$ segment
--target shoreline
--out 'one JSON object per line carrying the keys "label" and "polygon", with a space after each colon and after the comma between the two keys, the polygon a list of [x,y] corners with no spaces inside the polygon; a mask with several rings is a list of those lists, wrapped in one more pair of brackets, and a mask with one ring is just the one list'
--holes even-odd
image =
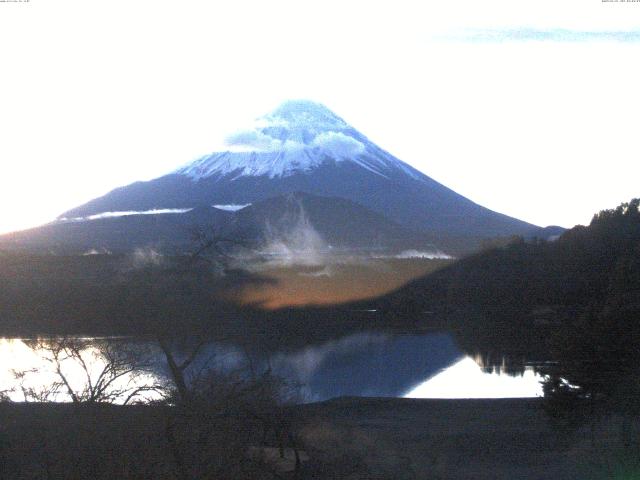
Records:
{"label": "shoreline", "polygon": [[[282,412],[293,427],[305,453],[326,465],[338,465],[340,469],[358,468],[367,474],[343,477],[357,479],[466,479],[483,480],[511,479],[533,480],[611,478],[597,473],[614,470],[622,460],[617,426],[613,421],[600,424],[597,429],[597,442],[592,445],[587,431],[564,432],[554,427],[541,407],[543,398],[490,399],[426,399],[363,397],[340,397],[326,401],[285,407]],[[103,465],[107,458],[127,457],[137,467],[172,470],[163,434],[168,407],[143,405],[0,403],[0,433],[4,462],[20,471],[30,468],[44,456],[59,462],[62,470],[80,462]],[[155,478],[172,478],[155,471]]]}

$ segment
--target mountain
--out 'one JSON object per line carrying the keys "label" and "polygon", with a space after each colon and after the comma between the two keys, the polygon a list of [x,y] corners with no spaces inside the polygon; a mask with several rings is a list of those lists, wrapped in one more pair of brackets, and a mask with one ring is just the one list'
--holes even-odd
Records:
{"label": "mountain", "polygon": [[325,107],[317,103],[302,100],[286,102],[272,112],[258,119],[252,127],[227,137],[228,150],[206,155],[162,177],[146,182],[138,182],[122,187],[63,214],[60,218],[83,218],[108,212],[147,211],[158,209],[187,209],[217,205],[244,205],[295,192],[304,192],[317,196],[342,198],[366,208],[408,229],[422,231],[434,238],[464,237],[479,238],[514,235],[531,235],[538,227],[478,205],[425,175],[380,148]]}
{"label": "mountain", "polygon": [[200,207],[188,210],[159,210],[144,212],[129,212],[63,220],[29,230],[0,236],[0,248],[17,248],[71,254],[94,252],[128,252],[142,247],[169,253],[196,249],[195,233],[213,231],[222,237],[240,240],[257,252],[273,255],[299,255],[325,253],[345,253],[362,252],[386,254],[396,254],[406,250],[415,250],[427,255],[438,256],[442,255],[423,233],[406,228],[389,220],[384,216],[343,198],[314,196],[300,191],[263,200],[240,208],[230,206]]}

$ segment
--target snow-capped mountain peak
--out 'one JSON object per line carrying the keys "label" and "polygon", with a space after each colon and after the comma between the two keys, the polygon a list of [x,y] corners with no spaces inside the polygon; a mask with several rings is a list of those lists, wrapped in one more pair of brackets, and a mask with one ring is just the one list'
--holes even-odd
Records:
{"label": "snow-capped mountain peak", "polygon": [[318,131],[337,131],[349,128],[347,124],[330,110],[322,104],[308,100],[289,100],[284,102],[272,112],[262,117],[266,124],[276,126],[280,123],[285,123],[291,128],[307,128]]}
{"label": "snow-capped mountain peak", "polygon": [[378,147],[323,105],[309,100],[288,100],[271,112],[255,120],[254,125],[250,128],[234,132],[226,138],[227,151],[206,155],[174,172],[189,177],[195,181],[214,176],[231,176],[235,178],[250,176],[286,177],[298,173],[309,172],[325,163],[350,161],[375,174],[386,177],[391,169],[399,169],[416,178],[417,172]]}
{"label": "snow-capped mountain peak", "polygon": [[[76,218],[115,212],[155,212],[161,209],[194,209],[193,214],[168,216],[177,219],[196,217],[213,204],[218,215],[228,215],[223,211],[296,192],[324,197],[333,197],[353,202],[412,230],[426,231],[435,236],[442,235],[446,238],[482,238],[527,233],[534,226],[489,210],[456,193],[383,150],[324,106],[311,101],[297,100],[286,102],[271,112],[255,120],[250,127],[234,133],[227,138],[227,149],[204,156],[175,171],[152,180],[122,187],[65,213],[61,217]],[[339,223],[345,221],[333,216],[335,206],[327,209],[320,218],[329,223]],[[238,215],[248,215],[252,209],[242,209]],[[148,220],[148,215],[141,215],[140,220]]]}

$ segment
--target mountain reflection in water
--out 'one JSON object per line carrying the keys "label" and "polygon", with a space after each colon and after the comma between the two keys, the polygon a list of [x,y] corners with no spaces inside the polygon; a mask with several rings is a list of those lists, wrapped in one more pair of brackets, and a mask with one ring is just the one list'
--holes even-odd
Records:
{"label": "mountain reflection in water", "polygon": [[[302,401],[318,401],[341,396],[407,397],[416,398],[484,398],[529,397],[541,395],[540,378],[528,369],[522,376],[511,376],[497,372],[490,373],[481,368],[472,358],[464,355],[455,344],[450,334],[387,334],[370,332],[354,334],[316,345],[310,345],[294,351],[252,354],[252,362],[271,368],[272,372],[300,388]],[[44,386],[48,379],[55,380],[50,363],[42,353],[32,350],[23,341],[16,339],[1,339],[0,344],[0,390],[15,390],[8,395],[13,400],[21,401],[20,385],[13,372],[29,371],[33,382]],[[214,352],[217,357],[216,365],[222,369],[237,368],[247,351],[231,345],[212,344],[207,350],[206,359]],[[158,374],[166,373],[166,368],[158,351]],[[54,400],[67,401],[62,394]]]}
{"label": "mountain reflection in water", "polygon": [[510,375],[499,370],[487,371],[471,358],[467,356],[442,371],[409,391],[404,396],[409,398],[524,398],[542,396],[543,392],[541,383],[542,377],[535,373],[532,367],[526,367],[523,375]]}

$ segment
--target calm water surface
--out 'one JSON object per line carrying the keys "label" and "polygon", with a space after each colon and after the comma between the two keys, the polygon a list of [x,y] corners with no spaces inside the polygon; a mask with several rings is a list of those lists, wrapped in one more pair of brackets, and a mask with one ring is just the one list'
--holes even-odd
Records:
{"label": "calm water surface", "polygon": [[[262,368],[269,366],[274,373],[299,386],[303,401],[316,401],[342,396],[371,396],[429,398],[484,398],[533,397],[542,395],[539,377],[530,370],[519,376],[512,376],[494,371],[490,373],[470,357],[464,355],[456,346],[451,336],[446,334],[394,335],[375,333],[360,333],[290,351],[265,354],[251,353],[252,361]],[[24,341],[17,339],[0,339],[0,388],[14,401],[24,400],[23,388],[43,389],[56,380],[55,366],[47,352],[32,348]],[[224,370],[238,367],[247,357],[247,348],[219,344],[209,346],[202,358],[215,358],[217,367]],[[143,385],[157,382],[166,369],[161,356],[155,352],[156,374],[148,373],[131,378],[123,378],[120,382]],[[86,373],[71,361],[62,364],[69,381],[80,388],[87,379]],[[94,376],[102,370],[99,358],[86,351],[86,357]],[[68,395],[63,390],[50,399],[58,401],[70,400]]]}

